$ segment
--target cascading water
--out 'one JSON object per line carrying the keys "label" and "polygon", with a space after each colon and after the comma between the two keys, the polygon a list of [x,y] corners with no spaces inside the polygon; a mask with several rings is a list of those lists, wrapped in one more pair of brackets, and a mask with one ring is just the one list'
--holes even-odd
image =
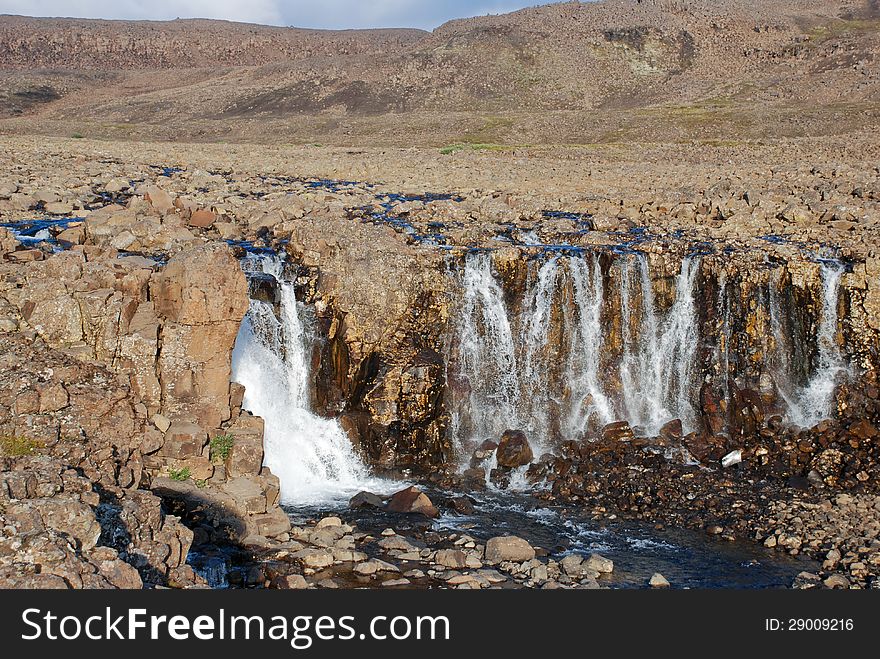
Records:
{"label": "cascading water", "polygon": [[840,281],[846,269],[841,263],[834,261],[823,261],[821,266],[822,294],[822,306],[816,334],[816,356],[812,373],[802,386],[790,385],[796,379],[793,374],[780,303],[775,287],[771,285],[770,303],[771,321],[780,369],[777,387],[787,409],[787,418],[791,423],[803,427],[810,427],[833,415],[834,393],[839,379],[848,372],[849,368],[839,348],[837,340],[838,328],[838,309]]}
{"label": "cascading water", "polygon": [[[695,351],[698,335],[694,294],[699,259],[686,258],[676,282],[676,298],[670,309],[660,314],[657,310],[645,254],[634,254],[621,261],[619,297],[621,301],[623,355],[616,365],[602,364],[609,347],[606,329],[610,319],[604,317],[606,293],[601,263],[596,253],[552,258],[542,263],[532,278],[519,313],[506,305],[503,287],[492,273],[491,255],[483,253],[466,256],[462,277],[463,302],[456,340],[458,377],[466,383],[466,395],[453,401],[452,435],[466,448],[486,439],[497,439],[507,427],[525,430],[538,453],[550,447],[555,436],[578,437],[594,422],[603,425],[622,418],[645,434],[655,434],[666,422],[678,418],[687,431],[697,422],[693,404]],[[561,332],[553,332],[553,322],[564,322]],[[619,392],[611,385],[620,382]]]}
{"label": "cascading water", "polygon": [[[660,305],[646,254],[637,252],[616,256],[605,275],[597,252],[553,256],[531,268],[525,292],[516,299],[506,301],[503,284],[493,273],[490,253],[472,254],[466,257],[461,277],[463,300],[452,359],[468,395],[452,395],[453,422],[451,430],[463,453],[485,439],[497,439],[506,428],[524,429],[538,454],[552,447],[554,440],[577,437],[613,421],[626,420],[640,435],[655,436],[667,422],[679,419],[686,434],[701,427],[697,402],[703,382],[713,382],[726,401],[743,383],[731,371],[739,366],[731,347],[733,328],[731,286],[725,273],[718,276],[717,337],[701,336],[696,298],[701,259],[686,256],[674,283],[674,299]],[[770,282],[765,303],[775,348],[769,356],[760,379],[775,383],[789,422],[806,428],[832,416],[835,386],[849,369],[838,345],[838,295],[844,266],[834,260],[822,263],[822,306],[816,323],[814,359],[804,354],[811,340],[803,320],[798,324],[783,311],[780,293],[785,281]],[[706,344],[717,362],[706,370],[696,367],[699,347]],[[614,328],[619,328],[619,342],[615,345]]]}
{"label": "cascading water", "polygon": [[518,364],[511,327],[503,297],[503,290],[491,273],[491,260],[488,254],[474,254],[467,257],[462,282],[464,291],[458,336],[458,362],[459,378],[466,383],[466,400],[455,407],[452,419],[455,437],[460,439],[464,435],[473,438],[498,437],[516,417],[516,408],[521,398],[517,376]]}
{"label": "cascading water", "polygon": [[582,258],[571,259],[570,266],[576,315],[570,332],[569,357],[566,366],[566,376],[571,386],[571,399],[564,428],[568,436],[578,436],[586,432],[591,415],[595,414],[603,425],[614,421],[616,417],[612,402],[603,389],[600,371],[603,342],[602,310],[604,291],[600,261],[593,256],[591,266]]}
{"label": "cascading water", "polygon": [[309,368],[310,342],[301,307],[295,299],[294,285],[283,278],[283,262],[276,257],[249,257],[243,267],[273,276],[278,282],[280,302],[277,317],[273,305],[265,301],[251,300],[249,310],[241,326],[233,353],[233,379],[246,387],[243,408],[265,420],[264,438],[265,464],[280,478],[282,503],[292,505],[311,505],[335,503],[361,490],[386,491],[395,484],[371,477],[367,468],[355,453],[349,439],[336,421],[318,416],[311,411],[309,400]]}
{"label": "cascading water", "polygon": [[[700,261],[691,257],[684,260],[676,284],[676,298],[670,310],[662,317],[658,317],[647,259],[644,254],[638,254],[624,262],[621,300],[622,324],[624,328],[624,354],[620,367],[623,401],[623,417],[634,427],[641,428],[647,435],[656,434],[664,424],[673,419],[680,419],[686,432],[694,428],[696,414],[691,400],[695,387],[692,381],[695,359],[695,348],[699,339],[696,321],[696,306],[694,300],[694,285]],[[638,336],[632,336],[630,318],[635,313],[641,314]],[[642,304],[638,312],[630,306],[636,291],[640,293]],[[633,259],[637,264],[635,272],[631,266]]]}

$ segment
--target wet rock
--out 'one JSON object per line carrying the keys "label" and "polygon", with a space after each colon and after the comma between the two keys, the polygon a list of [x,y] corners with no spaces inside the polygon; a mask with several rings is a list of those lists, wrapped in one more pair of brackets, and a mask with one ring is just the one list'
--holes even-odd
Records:
{"label": "wet rock", "polygon": [[507,430],[503,434],[499,442],[496,452],[497,461],[499,466],[507,468],[515,468],[529,464],[532,460],[534,456],[525,433],[517,430]]}
{"label": "wet rock", "polygon": [[349,507],[353,509],[368,508],[375,508],[379,509],[384,507],[384,501],[377,495],[367,492],[359,492],[350,499],[349,503]]}
{"label": "wet rock", "polygon": [[623,441],[631,441],[634,437],[634,433],[628,422],[622,421],[608,424],[602,429],[602,440],[606,443],[615,443]]}
{"label": "wet rock", "polygon": [[356,575],[366,576],[373,575],[379,572],[399,572],[399,568],[387,562],[376,559],[371,559],[356,565],[353,570]]}
{"label": "wet rock", "polygon": [[665,439],[676,441],[682,439],[683,433],[682,423],[680,419],[675,419],[662,426],[659,432],[659,436]]}
{"label": "wet rock", "polygon": [[421,514],[431,518],[439,516],[439,511],[425,494],[415,486],[412,486],[393,494],[387,505],[387,509],[392,512],[411,514]]}
{"label": "wet rock", "polygon": [[653,588],[666,588],[670,587],[670,583],[668,581],[661,573],[656,573],[652,575],[649,581],[649,586]]}
{"label": "wet rock", "polygon": [[472,515],[475,511],[474,501],[469,497],[463,496],[447,498],[444,502],[444,504],[456,512],[462,515]]}
{"label": "wet rock", "polygon": [[724,468],[727,468],[735,465],[741,463],[743,458],[741,450],[736,450],[730,452],[722,458],[721,463]]}
{"label": "wet rock", "polygon": [[411,584],[410,580],[407,578],[401,578],[389,580],[382,582],[382,587],[396,587],[407,586]]}
{"label": "wet rock", "polygon": [[503,562],[521,562],[531,560],[535,558],[535,550],[524,539],[514,536],[501,536],[489,539],[486,544],[484,554],[485,562],[491,565],[496,565]]}

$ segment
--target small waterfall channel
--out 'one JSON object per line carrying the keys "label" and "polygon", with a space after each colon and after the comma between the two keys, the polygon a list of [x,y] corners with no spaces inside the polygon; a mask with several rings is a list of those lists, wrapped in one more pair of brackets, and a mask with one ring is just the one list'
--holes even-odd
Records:
{"label": "small waterfall channel", "polygon": [[250,254],[242,262],[246,274],[272,277],[277,283],[277,304],[252,298],[249,310],[240,328],[233,354],[233,379],[246,387],[243,408],[265,420],[264,440],[265,464],[280,478],[282,503],[289,505],[310,506],[340,503],[361,490],[385,492],[399,484],[371,477],[369,470],[356,453],[348,437],[337,421],[319,416],[312,411],[310,401],[310,377],[312,336],[309,330],[307,309],[296,301],[294,283],[284,278],[284,263],[278,256]]}

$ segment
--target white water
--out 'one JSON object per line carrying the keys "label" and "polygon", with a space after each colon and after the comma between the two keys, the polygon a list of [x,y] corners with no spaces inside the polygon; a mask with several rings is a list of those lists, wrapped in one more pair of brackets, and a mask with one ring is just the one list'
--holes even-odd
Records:
{"label": "white water", "polygon": [[[459,377],[467,383],[467,395],[454,397],[452,433],[465,458],[470,448],[486,439],[497,439],[506,428],[525,430],[537,455],[551,447],[555,431],[566,437],[580,437],[594,422],[600,426],[623,418],[646,434],[654,434],[668,421],[680,418],[686,431],[697,423],[693,404],[695,349],[698,339],[694,289],[700,261],[686,258],[676,284],[676,299],[669,311],[657,312],[645,255],[633,255],[621,262],[620,291],[624,353],[618,365],[605,365],[615,372],[603,372],[602,360],[610,319],[602,317],[606,295],[600,262],[595,255],[553,258],[543,263],[533,276],[519,312],[508,308],[501,285],[493,275],[490,254],[471,254],[466,259],[462,277],[463,301],[457,333],[456,363]],[[553,336],[554,313],[564,313],[562,336]],[[615,396],[609,383],[612,379],[621,382],[621,394]],[[553,426],[552,417],[559,417],[558,429]]]}
{"label": "white water", "polygon": [[295,298],[293,284],[282,280],[283,263],[275,258],[254,259],[249,265],[276,278],[280,289],[280,317],[276,316],[272,304],[253,299],[239,332],[233,353],[233,379],[246,387],[243,408],[265,420],[264,440],[265,464],[280,478],[282,502],[289,505],[318,505],[338,503],[363,490],[382,493],[391,491],[400,484],[371,477],[369,471],[356,454],[349,439],[337,421],[321,417],[311,412],[309,400],[309,370],[310,340],[303,318],[303,311]]}
{"label": "white water", "polygon": [[[699,267],[698,259],[685,258],[676,282],[676,294],[674,304],[662,317],[657,314],[647,258],[641,253],[623,262],[621,303],[622,321],[624,328],[624,354],[620,368],[625,418],[631,426],[640,428],[648,435],[656,434],[664,424],[674,419],[681,419],[685,433],[692,430],[696,421],[696,414],[690,398],[695,388],[692,378],[699,333],[696,324],[696,306],[694,300],[694,286]],[[630,318],[635,314],[641,318],[637,336],[632,336]],[[642,303],[640,309],[633,308],[632,302],[638,292]]]}
{"label": "white water", "polygon": [[777,388],[787,408],[786,418],[791,424],[808,428],[833,415],[834,395],[837,383],[850,370],[840,350],[837,342],[838,326],[838,308],[840,281],[845,269],[841,264],[834,262],[822,262],[822,307],[816,335],[817,347],[815,364],[807,383],[800,387],[789,384],[794,380],[789,356],[790,352],[784,328],[776,287],[771,283],[770,293],[771,326],[774,333],[780,372],[777,376]]}

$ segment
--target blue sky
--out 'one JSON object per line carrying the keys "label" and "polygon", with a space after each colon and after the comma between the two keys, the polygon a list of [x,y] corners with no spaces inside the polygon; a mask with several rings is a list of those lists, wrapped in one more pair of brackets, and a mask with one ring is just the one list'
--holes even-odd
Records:
{"label": "blue sky", "polygon": [[220,0],[0,0],[0,14],[19,14],[33,16],[58,16],[92,18],[164,20],[195,17],[224,19],[265,24],[318,28],[417,27],[425,29],[433,29],[449,19],[503,13],[541,3],[540,0],[524,1],[508,0]]}

